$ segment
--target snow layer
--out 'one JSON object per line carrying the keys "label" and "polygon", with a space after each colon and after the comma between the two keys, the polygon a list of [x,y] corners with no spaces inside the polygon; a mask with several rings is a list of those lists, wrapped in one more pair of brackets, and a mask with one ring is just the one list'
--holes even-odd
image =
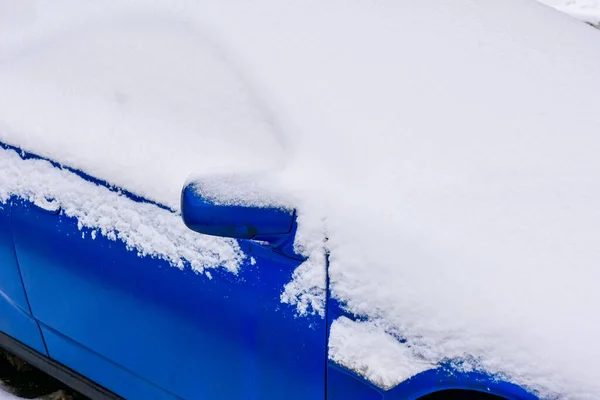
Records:
{"label": "snow layer", "polygon": [[132,250],[137,251],[140,256],[149,256],[161,258],[180,268],[188,265],[197,272],[202,272],[207,268],[223,267],[236,274],[245,256],[235,240],[200,235],[190,230],[184,225],[180,215],[148,203],[134,201],[120,193],[87,181],[72,172],[54,167],[46,160],[32,159],[23,160],[15,151],[0,149],[0,202],[6,202],[12,195],[31,201],[45,208],[59,205],[66,216],[77,218],[80,230],[86,228],[91,229],[91,237],[95,239],[96,231],[112,240],[121,240]]}
{"label": "snow layer", "polygon": [[[596,290],[600,275],[600,135],[600,42],[598,32],[532,0],[409,0],[203,1],[130,0],[96,3],[63,0],[50,3],[40,1],[0,2],[0,139],[47,156],[175,208],[184,178],[194,170],[201,174],[271,171],[280,192],[289,194],[299,212],[301,247],[316,250],[327,236],[332,294],[352,312],[376,320],[381,328],[406,338],[411,350],[433,365],[445,358],[472,358],[482,367],[549,396],[557,394],[573,399],[600,399],[600,291]],[[311,312],[301,295],[315,292],[312,268],[302,265],[281,300],[297,302],[300,312]],[[372,361],[369,368],[384,377],[388,363]]]}
{"label": "snow layer", "polygon": [[228,205],[234,205],[263,208],[266,207],[274,207],[293,210],[293,200],[286,198],[286,194],[275,189],[279,186],[273,181],[273,177],[265,173],[253,173],[249,174],[214,174],[206,175],[192,174],[188,180],[202,197],[210,201],[215,204]]}
{"label": "snow layer", "polygon": [[546,4],[579,19],[594,25],[600,25],[600,0],[540,0],[541,2]]}
{"label": "snow layer", "polygon": [[329,341],[329,356],[331,360],[365,377],[378,386],[388,390],[401,382],[421,372],[436,367],[414,354],[410,347],[388,334],[380,327],[373,323],[353,321],[345,317],[340,317],[332,323]]}

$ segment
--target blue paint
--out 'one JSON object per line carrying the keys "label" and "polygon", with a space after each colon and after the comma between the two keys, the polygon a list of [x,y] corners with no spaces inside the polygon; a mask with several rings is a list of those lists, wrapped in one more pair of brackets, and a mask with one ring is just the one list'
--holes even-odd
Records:
{"label": "blue paint", "polygon": [[107,388],[111,387],[114,381],[120,382],[118,394],[125,399],[147,398],[145,399],[167,399],[178,398],[173,394],[168,392],[106,358],[79,344],[69,339],[63,335],[51,329],[46,326],[42,325],[42,331],[48,347],[61,350],[55,354],[52,354],[52,358],[64,365],[71,366],[77,366],[77,371],[81,374],[87,377],[93,377],[96,383]]}
{"label": "blue paint", "polygon": [[[210,270],[212,279],[187,269],[180,270],[159,259],[139,256],[119,241],[112,241],[100,235],[94,240],[88,233],[83,239],[76,220],[61,213],[48,213],[27,201],[16,200],[9,206],[0,206],[0,330],[44,353],[44,346],[38,323],[47,345],[49,356],[128,399],[268,399],[395,400],[415,399],[432,392],[455,388],[485,391],[516,400],[530,400],[536,397],[515,385],[479,372],[456,372],[450,364],[420,374],[387,391],[378,388],[353,372],[327,361],[327,331],[332,322],[342,315],[356,320],[361,317],[347,313],[342,304],[328,297],[327,319],[316,316],[296,317],[295,308],[280,302],[280,294],[303,259],[292,252],[296,226],[294,213],[262,209],[219,208],[185,195],[182,199],[186,222],[197,231],[219,235],[258,239],[271,243],[266,245],[246,240],[237,240],[247,259],[237,276],[221,268]],[[103,185],[136,201],[158,205],[81,173],[48,160],[57,168],[64,168],[93,183]],[[18,151],[26,159],[41,157]]]}
{"label": "blue paint", "polygon": [[45,355],[46,352],[38,325],[31,315],[26,295],[22,283],[11,234],[10,219],[10,204],[0,204],[0,330]]}
{"label": "blue paint", "polygon": [[11,234],[10,219],[10,204],[0,204],[0,262],[2,266],[0,269],[0,291],[1,295],[8,299],[16,306],[28,314],[30,313],[28,302],[22,285],[18,267],[18,264],[14,248],[13,239]]}

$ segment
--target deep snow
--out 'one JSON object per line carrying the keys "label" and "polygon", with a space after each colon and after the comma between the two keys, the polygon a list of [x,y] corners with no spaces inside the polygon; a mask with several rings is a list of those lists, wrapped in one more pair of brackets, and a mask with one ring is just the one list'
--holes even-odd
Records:
{"label": "deep snow", "polygon": [[343,349],[358,349],[362,342],[333,346],[339,361],[369,366],[372,376],[388,376],[385,331],[406,338],[413,356],[431,366],[447,358],[468,358],[471,364],[531,388],[544,396],[586,399],[600,398],[600,323],[598,282],[600,278],[600,160],[600,36],[598,32],[532,0],[375,1],[371,0],[279,2],[273,0],[208,2],[128,1],[95,3],[63,0],[50,5],[42,1],[0,2],[0,139],[70,165],[177,210],[179,190],[189,174],[252,172],[270,174],[271,189],[298,208],[300,229],[297,247],[313,258],[297,270],[293,280],[282,292],[282,300],[298,304],[300,314],[319,310],[321,260],[314,261],[325,245],[331,253],[330,280],[333,295],[352,312],[370,318],[369,332],[371,352],[352,359]]}

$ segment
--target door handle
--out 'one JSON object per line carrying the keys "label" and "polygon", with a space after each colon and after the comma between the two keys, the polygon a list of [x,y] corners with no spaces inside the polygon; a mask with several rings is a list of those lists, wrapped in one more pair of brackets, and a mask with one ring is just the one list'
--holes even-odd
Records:
{"label": "door handle", "polygon": [[38,209],[43,212],[53,215],[55,215],[59,213],[61,209],[60,203],[56,199],[47,197],[42,197],[36,199],[33,203],[34,207]]}

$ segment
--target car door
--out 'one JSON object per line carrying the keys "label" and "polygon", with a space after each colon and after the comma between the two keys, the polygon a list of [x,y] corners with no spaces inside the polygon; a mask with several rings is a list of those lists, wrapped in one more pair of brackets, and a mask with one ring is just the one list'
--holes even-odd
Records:
{"label": "car door", "polygon": [[[12,220],[15,246],[33,314],[40,324],[50,357],[126,398],[249,399],[316,399],[325,397],[326,324],[321,317],[297,317],[294,307],[280,302],[281,292],[300,262],[278,254],[258,243],[208,237],[188,230],[177,240],[177,235],[185,228],[179,216],[160,206],[107,186],[80,173],[60,169],[67,182],[41,201],[20,200],[13,203]],[[153,237],[156,242],[172,240],[154,253],[141,244],[152,228],[143,221],[162,221],[162,231]],[[83,218],[74,207],[73,202],[98,205]],[[188,255],[176,262],[173,254],[178,251]],[[90,227],[90,212],[101,216]],[[112,218],[116,228],[110,229],[103,225]],[[186,240],[191,243],[187,250],[180,244]],[[129,215],[127,222],[118,216]],[[106,205],[114,200],[114,208]],[[85,199],[87,189],[91,198]]]}

